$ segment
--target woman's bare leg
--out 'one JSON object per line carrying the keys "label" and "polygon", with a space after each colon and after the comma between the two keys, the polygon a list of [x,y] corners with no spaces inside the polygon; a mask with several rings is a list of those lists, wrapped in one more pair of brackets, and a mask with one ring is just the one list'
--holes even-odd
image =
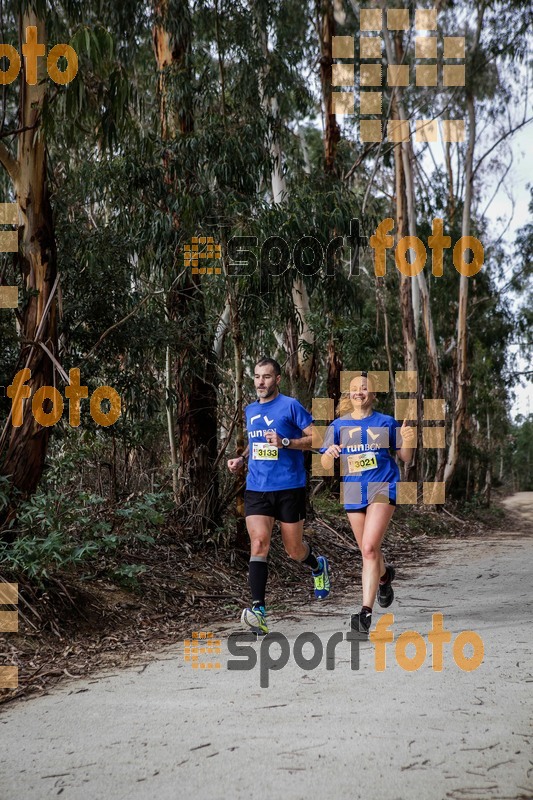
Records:
{"label": "woman's bare leg", "polygon": [[371,503],[364,513],[360,512],[347,514],[363,559],[362,585],[363,589],[363,605],[373,609],[380,577],[384,574],[385,570],[384,560],[381,551],[381,545],[387,528],[395,510],[395,506],[382,503]]}

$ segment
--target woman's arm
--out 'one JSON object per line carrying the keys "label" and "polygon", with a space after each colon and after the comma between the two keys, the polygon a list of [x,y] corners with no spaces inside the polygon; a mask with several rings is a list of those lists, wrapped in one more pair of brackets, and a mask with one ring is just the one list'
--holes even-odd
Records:
{"label": "woman's arm", "polygon": [[340,445],[335,443],[336,436],[334,424],[330,424],[326,432],[324,439],[323,446],[325,449],[321,457],[321,464],[323,468],[329,470],[333,466],[335,459],[339,458],[341,454],[341,449]]}
{"label": "woman's arm", "polygon": [[334,463],[335,459],[340,457],[341,453],[341,446],[333,444],[321,455],[321,464],[324,469],[330,469]]}
{"label": "woman's arm", "polygon": [[400,430],[402,445],[398,452],[400,459],[406,463],[411,461],[414,449],[416,449],[416,428],[407,425],[407,421],[405,419]]}

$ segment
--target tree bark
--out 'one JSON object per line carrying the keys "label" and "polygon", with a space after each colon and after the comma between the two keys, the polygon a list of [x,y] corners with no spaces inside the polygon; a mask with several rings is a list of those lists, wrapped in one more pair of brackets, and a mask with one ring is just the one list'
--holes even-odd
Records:
{"label": "tree bark", "polygon": [[[449,484],[454,474],[458,460],[458,453],[459,437],[464,426],[466,411],[466,390],[468,378],[467,339],[467,317],[468,283],[469,278],[461,274],[459,285],[459,303],[457,325],[456,369],[455,388],[455,399],[451,431],[450,446],[444,472],[444,480]],[[467,96],[467,109],[469,124],[469,139],[465,167],[465,193],[463,205],[462,230],[462,236],[470,236],[470,228],[473,182],[473,159],[476,131],[474,100],[470,92]]]}
{"label": "tree bark", "polygon": [[172,385],[173,381],[171,349],[168,345],[166,349],[165,370],[165,380],[166,398],[165,396],[167,419],[167,428],[169,440],[169,445],[171,461],[173,495],[175,503],[179,501],[179,478],[178,473],[179,465],[176,441],[176,429],[174,415],[174,401],[172,395]]}
{"label": "tree bark", "polygon": [[317,13],[320,32],[320,75],[322,90],[324,117],[324,167],[327,174],[333,173],[335,169],[337,147],[340,140],[340,129],[333,111],[331,86],[333,57],[332,56],[332,38],[335,34],[335,21],[333,5],[330,0],[317,0]]}
{"label": "tree bark", "polygon": [[307,319],[310,312],[310,301],[304,279],[300,277],[293,282],[292,291],[292,297],[296,322],[288,321],[287,339],[289,346],[288,370],[291,383],[291,392],[305,407],[310,407],[316,379],[316,361],[314,333],[307,324]]}
{"label": "tree bark", "polygon": [[334,408],[336,408],[341,396],[341,389],[340,374],[343,369],[343,365],[342,360],[338,352],[334,338],[331,335],[328,341],[327,358],[327,393],[329,398],[333,399],[334,403]]}
{"label": "tree bark", "polygon": [[[47,93],[46,61],[42,57],[37,60],[38,68],[36,85],[27,84],[24,58],[20,81],[19,119],[21,131],[18,135],[18,152],[15,160],[3,145],[0,151],[0,161],[10,176],[19,210],[20,227],[18,259],[26,291],[32,291],[21,314],[20,332],[23,343],[18,364],[30,368],[31,376],[28,382],[33,395],[40,387],[54,385],[54,369],[52,361],[42,348],[31,343],[42,341],[53,354],[57,356],[56,297],[52,295],[57,273],[57,256],[53,220],[47,183],[47,151],[45,134],[40,124]],[[34,492],[42,475],[49,438],[50,428],[41,426],[33,417],[29,398],[25,405],[22,427],[13,427],[9,419],[0,441],[0,450],[8,441],[7,452],[2,467],[2,473],[11,476],[11,483],[26,497]],[[38,44],[46,44],[46,31],[44,19],[39,18],[34,10],[30,9],[19,20],[20,52],[27,26],[36,26]],[[45,401],[45,411],[51,411],[50,401]]]}
{"label": "tree bark", "polygon": [[[292,292],[295,319],[288,322],[284,336],[284,344],[287,355],[287,365],[286,372],[291,388],[291,394],[299,399],[304,405],[308,405],[313,393],[316,375],[315,341],[313,331],[308,327],[307,318],[310,308],[310,300],[305,282],[300,275],[293,281]],[[271,158],[271,194],[273,204],[284,204],[288,202],[288,192],[282,165],[282,151],[279,133],[280,122],[277,97],[269,95],[266,87],[269,70],[269,58],[268,39],[265,19],[256,18],[255,26],[261,45],[264,61],[259,73],[259,85],[262,107],[269,120],[269,146]]]}
{"label": "tree bark", "polygon": [[[428,288],[423,270],[418,273],[415,279],[407,278],[411,283],[415,337],[417,333],[418,315],[418,296],[420,300],[429,369],[431,378],[432,398],[438,399],[443,397],[443,390]],[[416,237],[417,233],[415,185],[413,171],[414,154],[411,136],[408,141],[401,143],[401,151],[403,172],[405,184],[405,192],[408,226],[408,232],[410,236]],[[401,35],[396,36],[395,41],[396,62],[393,61],[394,56],[389,32],[384,28],[384,39],[389,63],[403,63],[404,53]],[[407,119],[403,102],[402,88],[395,87],[394,92],[398,119]],[[437,466],[435,480],[442,480],[445,464],[445,449],[439,449],[437,455]],[[419,428],[422,422],[420,407],[421,396],[419,394]]]}
{"label": "tree bark", "polygon": [[[179,467],[178,503],[190,519],[193,531],[203,534],[215,520],[218,500],[218,481],[213,469],[217,454],[216,397],[216,371],[210,343],[201,335],[206,319],[205,305],[199,277],[187,272],[179,291],[171,291],[167,299],[167,307],[169,318],[177,321],[188,318],[194,319],[199,332],[196,341],[182,348],[174,358],[173,375],[176,394],[176,424],[178,433]],[[188,0],[177,0],[172,4],[167,0],[156,0],[154,7],[156,17],[153,32],[154,51],[159,72],[158,91],[161,131],[163,139],[170,140],[175,137],[191,135],[194,131],[192,67],[191,63],[192,31]],[[181,105],[176,108],[172,100],[172,86],[177,83],[180,87]],[[173,183],[169,158],[165,156],[166,182],[171,189]],[[176,229],[180,228],[181,222],[175,214],[172,221]]]}
{"label": "tree bark", "polygon": [[[443,477],[447,484],[451,482],[457,466],[459,453],[459,438],[465,424],[467,397],[468,369],[467,350],[467,322],[468,278],[461,273],[459,287],[459,303],[457,325],[456,367],[455,384],[455,397],[449,450]],[[473,197],[474,163],[474,152],[476,136],[476,124],[475,103],[472,91],[467,86],[466,97],[469,136],[465,162],[465,191],[463,204],[462,227],[462,237],[470,236],[471,214],[471,208]],[[481,2],[477,10],[477,23],[473,46],[471,52],[475,53],[479,46],[486,4]]]}
{"label": "tree bark", "polygon": [[[418,362],[413,298],[412,294],[413,286],[413,279],[399,272],[400,288],[400,309],[402,324],[402,333],[404,349],[404,370],[418,372]],[[395,143],[394,148],[396,227],[396,245],[407,233],[407,208],[406,185],[401,143]],[[417,481],[417,450],[414,450],[412,460],[403,466],[405,481]],[[391,119],[400,119],[397,95],[397,89],[393,89],[391,108]],[[420,410],[421,404],[421,390],[418,384],[417,397],[417,405]],[[421,444],[421,426],[418,426],[418,434],[419,444]]]}

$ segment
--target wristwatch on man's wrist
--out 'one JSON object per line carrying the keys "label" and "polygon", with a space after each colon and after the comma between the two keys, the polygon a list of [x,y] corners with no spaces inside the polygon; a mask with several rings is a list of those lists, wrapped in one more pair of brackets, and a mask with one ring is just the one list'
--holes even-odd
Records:
{"label": "wristwatch on man's wrist", "polygon": [[284,438],[282,438],[281,443],[282,443],[282,447],[285,448],[289,447],[290,443],[290,439],[286,437]]}

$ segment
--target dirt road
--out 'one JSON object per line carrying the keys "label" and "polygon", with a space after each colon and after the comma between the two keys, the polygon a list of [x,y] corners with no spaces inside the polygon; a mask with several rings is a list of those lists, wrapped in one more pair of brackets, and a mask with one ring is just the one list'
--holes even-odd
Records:
{"label": "dirt road", "polygon": [[[317,633],[324,647],[334,634],[347,635],[352,607],[329,602],[294,616],[271,620],[273,629],[285,635],[288,642],[252,644],[258,663],[253,669],[229,669],[228,635],[237,626],[215,631],[221,640],[220,656],[200,656],[204,661],[220,659],[220,669],[192,669],[181,643],[154,658],[151,664],[64,685],[46,696],[8,707],[0,717],[1,742],[0,797],[45,800],[59,796],[64,800],[172,800],[179,797],[305,800],[327,797],[372,800],[501,800],[533,797],[531,612],[532,608],[533,493],[521,493],[506,501],[509,507],[532,522],[527,532],[497,532],[484,538],[439,541],[430,559],[397,578],[393,625],[388,626],[396,640],[379,646],[386,654],[386,669],[377,672],[375,658],[379,648],[370,642],[361,643],[357,670],[355,646],[343,638],[335,647],[335,669],[326,669],[326,656],[311,670],[304,670],[295,662],[294,643],[302,632]],[[452,642],[443,645],[443,671],[432,669],[433,648],[427,637],[436,613],[441,613]],[[452,644],[462,631],[474,631],[482,640],[485,658],[477,669],[466,671],[479,653],[479,638],[463,648]],[[408,671],[415,644],[403,649],[397,638],[407,630],[415,631],[416,655],[424,660],[416,671]],[[274,662],[285,647],[291,650],[283,670],[268,670],[267,653]],[[320,653],[316,639],[303,647],[297,661]]]}

